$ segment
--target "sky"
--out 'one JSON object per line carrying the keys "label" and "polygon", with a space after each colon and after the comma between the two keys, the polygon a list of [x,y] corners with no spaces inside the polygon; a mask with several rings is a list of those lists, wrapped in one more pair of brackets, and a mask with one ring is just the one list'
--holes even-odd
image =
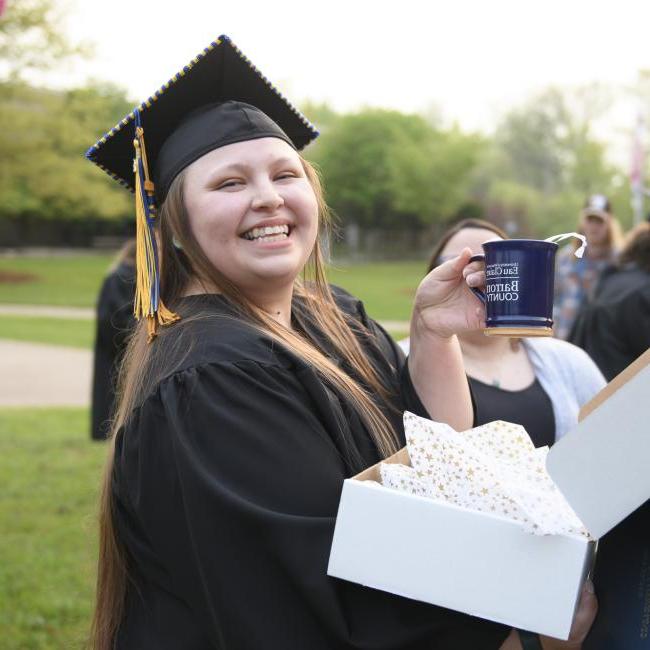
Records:
{"label": "sky", "polygon": [[[502,114],[535,92],[552,84],[566,86],[598,82],[622,86],[634,84],[639,69],[650,68],[649,38],[650,2],[635,0],[600,1],[596,0],[449,0],[441,3],[435,0],[319,0],[239,0],[228,2],[213,0],[152,1],[116,0],[61,0],[69,9],[67,28],[71,38],[95,43],[94,59],[62,73],[68,82],[90,77],[114,81],[125,88],[134,101],[144,99],[217,36],[224,33],[296,104],[306,99],[327,102],[342,112],[368,105],[439,114],[447,125],[456,122],[465,130],[491,131]],[[626,98],[613,109],[609,134],[620,133],[633,126],[636,107]]]}

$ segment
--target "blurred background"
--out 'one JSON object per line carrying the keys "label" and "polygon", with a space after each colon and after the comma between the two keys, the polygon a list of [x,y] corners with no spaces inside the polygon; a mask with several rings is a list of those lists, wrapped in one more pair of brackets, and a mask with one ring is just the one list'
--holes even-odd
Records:
{"label": "blurred background", "polygon": [[96,301],[103,280],[123,243],[134,234],[132,197],[83,157],[84,150],[220,33],[226,33],[321,131],[321,138],[305,152],[324,175],[327,198],[339,221],[330,245],[330,279],[363,299],[368,312],[399,338],[406,335],[412,297],[438,235],[455,221],[470,217],[489,219],[515,237],[543,237],[575,229],[586,195],[605,194],[626,231],[647,217],[645,153],[650,106],[650,51],[646,46],[650,7],[638,2],[537,2],[458,0],[453,2],[263,2],[220,3],[192,0],[171,4],[117,0],[107,3],[43,0],[0,0],[0,591],[0,646],[10,649],[82,647],[92,600],[95,551],[94,508],[105,447],[90,440],[89,408]]}

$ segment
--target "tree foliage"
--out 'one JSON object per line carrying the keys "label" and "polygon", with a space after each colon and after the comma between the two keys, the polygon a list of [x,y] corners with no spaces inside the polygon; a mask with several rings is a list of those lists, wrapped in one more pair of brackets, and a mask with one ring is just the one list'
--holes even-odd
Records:
{"label": "tree foliage", "polygon": [[106,175],[85,160],[83,153],[110,126],[130,109],[122,91],[110,85],[93,85],[83,89],[66,91],[54,91],[34,88],[22,82],[5,82],[0,85],[0,121],[3,125],[0,135],[0,216],[17,218],[32,215],[48,218],[117,217],[127,215],[131,207],[128,194]]}
{"label": "tree foliage", "polygon": [[66,59],[84,53],[84,47],[70,44],[62,27],[63,13],[53,0],[9,0],[0,22],[0,198],[0,217],[19,219],[47,218],[68,219],[87,217],[120,217],[130,212],[128,196],[116,184],[86,161],[82,153],[111,125],[121,118],[130,108],[123,91],[109,84],[89,83],[85,89],[53,90],[35,87],[26,80],[26,73],[36,70],[46,70]]}
{"label": "tree foliage", "polygon": [[470,170],[480,150],[480,141],[456,130],[445,132],[434,129],[423,117],[385,110],[369,109],[360,112],[341,116],[338,120],[329,120],[326,137],[312,153],[312,158],[320,165],[326,180],[326,189],[329,202],[344,223],[355,223],[361,226],[388,227],[410,227],[427,225],[448,217],[463,201]]}
{"label": "tree foliage", "polygon": [[8,0],[6,8],[0,19],[0,74],[2,78],[15,80],[24,78],[25,73],[32,70],[42,70],[51,68],[65,59],[90,53],[89,44],[72,44],[66,36],[62,25],[63,15],[61,8],[57,6],[53,0]]}
{"label": "tree foliage", "polygon": [[608,109],[609,94],[598,85],[572,89],[548,88],[505,115],[498,127],[494,137],[473,175],[472,190],[475,197],[485,205],[488,217],[505,224],[518,224],[519,230],[531,234],[544,235],[574,228],[579,210],[586,196],[591,193],[603,193],[615,198],[615,207],[621,212],[627,212],[627,204],[623,196],[620,173],[607,161],[605,145],[593,135],[593,121]]}

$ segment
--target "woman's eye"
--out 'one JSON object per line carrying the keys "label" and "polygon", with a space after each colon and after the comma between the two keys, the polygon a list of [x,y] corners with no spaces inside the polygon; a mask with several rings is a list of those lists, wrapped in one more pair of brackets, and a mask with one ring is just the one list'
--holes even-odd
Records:
{"label": "woman's eye", "polygon": [[296,173],[289,171],[285,172],[282,172],[276,176],[276,180],[283,180],[287,179],[294,178],[296,177]]}
{"label": "woman's eye", "polygon": [[242,181],[237,179],[232,179],[219,183],[216,187],[217,190],[234,188],[237,187],[242,184]]}

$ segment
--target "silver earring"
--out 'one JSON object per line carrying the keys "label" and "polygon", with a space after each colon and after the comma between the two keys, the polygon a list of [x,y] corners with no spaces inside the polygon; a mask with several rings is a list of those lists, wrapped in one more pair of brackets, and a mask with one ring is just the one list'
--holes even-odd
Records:
{"label": "silver earring", "polygon": [[173,236],[172,239],[172,243],[174,247],[178,250],[182,250],[182,245],[178,239],[177,240],[176,236]]}

